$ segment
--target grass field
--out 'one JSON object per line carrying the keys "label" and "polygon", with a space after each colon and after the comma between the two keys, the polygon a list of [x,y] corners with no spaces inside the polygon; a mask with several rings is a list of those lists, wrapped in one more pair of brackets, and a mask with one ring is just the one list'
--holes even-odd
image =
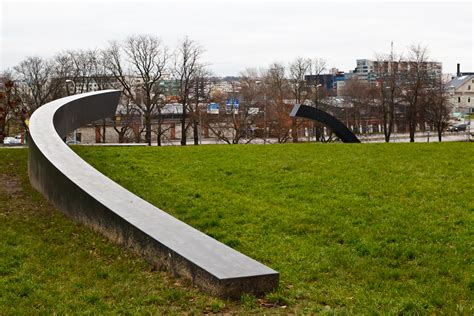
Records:
{"label": "grass field", "polygon": [[130,315],[143,314],[182,314],[190,311],[199,314],[239,308],[235,302],[225,302],[203,294],[185,282],[171,278],[165,273],[154,270],[148,263],[125,250],[113,245],[99,235],[82,226],[73,223],[52,207],[36,192],[30,187],[27,175],[27,149],[0,149],[0,315],[11,315],[120,314]]}
{"label": "grass field", "polygon": [[74,147],[78,153],[97,168],[128,189],[191,225],[280,272],[281,280],[279,289],[263,298],[244,296],[240,302],[225,301],[204,295],[181,280],[173,280],[165,273],[152,271],[149,265],[84,228],[72,223],[46,205],[28,186],[25,171],[25,151],[0,150],[0,168],[7,166],[5,179],[22,183],[20,192],[0,192],[2,222],[1,243],[1,314],[17,311],[78,312],[214,312],[383,313],[420,314],[430,313],[469,314],[474,313],[474,250],[473,145],[468,143],[428,144],[308,144],[147,148]]}

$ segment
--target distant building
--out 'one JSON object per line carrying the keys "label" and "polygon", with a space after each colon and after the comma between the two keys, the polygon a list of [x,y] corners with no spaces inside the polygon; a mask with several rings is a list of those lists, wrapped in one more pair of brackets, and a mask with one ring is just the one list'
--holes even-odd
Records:
{"label": "distant building", "polygon": [[446,84],[446,88],[450,96],[452,107],[453,105],[453,112],[463,114],[474,113],[474,73],[471,75],[465,75],[458,71],[459,77],[454,78]]}
{"label": "distant building", "polygon": [[354,76],[360,80],[371,83],[376,81],[375,64],[376,62],[366,59],[357,59],[356,62],[356,67],[353,72]]}
{"label": "distant building", "polygon": [[[389,61],[391,60],[376,61],[365,59],[357,59],[356,62],[357,62],[356,67],[353,72],[353,76],[365,82],[371,83],[375,84],[380,76],[391,71],[395,71],[401,73],[408,71],[412,65],[412,61]],[[427,72],[429,78],[434,79],[442,77],[442,63],[436,62],[427,61],[420,64]],[[399,78],[403,81],[403,76]]]}
{"label": "distant building", "polygon": [[241,82],[237,81],[216,80],[216,81],[212,83],[211,90],[211,94],[214,93],[220,93],[226,95],[230,94],[237,93],[241,90],[240,83]]}
{"label": "distant building", "polygon": [[338,94],[344,86],[346,81],[354,76],[353,72],[346,73],[337,69],[338,68],[333,68],[330,70],[330,74],[308,75],[305,76],[305,80],[308,85],[314,86],[319,84],[328,91],[332,91],[336,94]]}
{"label": "distant building", "polygon": [[334,89],[334,75],[332,74],[321,74],[317,75],[306,75],[305,78],[306,83],[311,86],[320,85],[326,89],[326,90],[330,91]]}
{"label": "distant building", "polygon": [[167,97],[180,95],[179,94],[180,88],[180,83],[178,80],[170,78],[170,76],[163,76],[165,77],[161,79],[158,84],[159,84],[160,90],[159,88],[160,93]]}
{"label": "distant building", "polygon": [[345,85],[345,82],[354,76],[354,74],[352,72],[346,73],[345,72],[334,69],[333,73],[334,77],[334,81],[333,86],[338,95],[340,95],[340,93]]}

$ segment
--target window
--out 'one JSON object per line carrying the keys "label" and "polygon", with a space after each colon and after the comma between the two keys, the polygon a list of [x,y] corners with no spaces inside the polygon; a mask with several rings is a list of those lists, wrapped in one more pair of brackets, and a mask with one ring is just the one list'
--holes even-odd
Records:
{"label": "window", "polygon": [[471,90],[471,85],[468,85],[468,86],[467,90]]}
{"label": "window", "polygon": [[470,98],[469,96],[467,102],[470,103]]}
{"label": "window", "polygon": [[458,103],[462,102],[461,101],[461,97],[458,97]]}

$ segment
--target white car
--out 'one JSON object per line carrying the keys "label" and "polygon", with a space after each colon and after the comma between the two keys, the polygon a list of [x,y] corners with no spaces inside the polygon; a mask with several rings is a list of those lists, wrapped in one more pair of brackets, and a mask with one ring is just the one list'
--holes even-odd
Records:
{"label": "white car", "polygon": [[21,144],[21,136],[19,135],[14,136],[16,137],[5,137],[3,141],[4,144],[7,145],[14,145]]}

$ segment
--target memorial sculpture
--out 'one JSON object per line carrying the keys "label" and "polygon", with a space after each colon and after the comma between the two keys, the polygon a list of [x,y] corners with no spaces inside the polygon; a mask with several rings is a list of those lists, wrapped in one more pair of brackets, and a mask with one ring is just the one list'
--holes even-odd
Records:
{"label": "memorial sculpture", "polygon": [[360,143],[359,139],[355,135],[351,130],[346,127],[343,123],[333,116],[326,112],[321,110],[314,107],[309,106],[300,104],[295,104],[290,114],[290,117],[307,118],[321,123],[325,125],[331,129],[339,138],[342,142],[347,143]]}
{"label": "memorial sculpture", "polygon": [[130,192],[99,172],[83,160],[68,147],[62,139],[70,132],[88,123],[115,115],[121,92],[116,90],[106,90],[70,96],[45,104],[35,111],[30,120],[30,137],[28,167],[30,181],[33,187],[44,195],[48,200],[69,217],[76,221],[88,226],[104,235],[114,242],[129,248],[138,253],[158,268],[172,272],[176,276],[189,279],[196,285],[213,295],[224,297],[239,298],[244,292],[257,295],[271,291],[278,286],[279,273],[227,246],[173,217]]}

